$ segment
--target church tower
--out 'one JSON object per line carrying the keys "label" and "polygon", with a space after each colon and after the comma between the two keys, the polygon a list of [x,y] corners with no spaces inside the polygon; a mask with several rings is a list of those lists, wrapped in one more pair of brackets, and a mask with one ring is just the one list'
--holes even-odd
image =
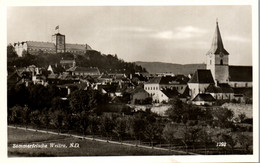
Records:
{"label": "church tower", "polygon": [[210,50],[207,52],[206,57],[206,65],[207,69],[211,70],[211,72],[216,84],[219,83],[228,83],[229,79],[229,54],[224,48],[219,28],[218,21],[216,21],[216,27],[215,32],[211,46]]}

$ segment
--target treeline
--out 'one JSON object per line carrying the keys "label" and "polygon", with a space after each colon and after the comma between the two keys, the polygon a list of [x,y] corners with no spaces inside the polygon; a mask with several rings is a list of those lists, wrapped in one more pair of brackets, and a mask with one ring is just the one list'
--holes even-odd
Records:
{"label": "treeline", "polygon": [[[183,150],[201,153],[209,154],[228,153],[252,153],[252,137],[247,133],[252,133],[252,125],[238,125],[248,123],[246,116],[242,114],[238,117],[238,123],[234,122],[234,116],[233,112],[225,108],[209,108],[197,107],[183,103],[177,99],[171,102],[172,107],[166,111],[167,117],[161,117],[147,109],[146,111],[130,112],[124,112],[120,111],[112,113],[98,111],[98,107],[106,107],[108,103],[109,99],[106,95],[102,95],[97,91],[90,88],[87,90],[75,90],[65,99],[61,98],[63,94],[54,86],[44,87],[40,85],[25,87],[21,85],[8,93],[8,123],[13,125],[32,126],[39,128],[55,129],[60,132],[76,133],[80,133],[84,135],[100,136],[104,137],[108,140],[115,139],[119,141],[133,140],[138,144],[148,142],[152,146],[164,145],[164,147],[177,149],[179,147]],[[226,143],[225,146],[215,146],[219,143]]]}
{"label": "treeline", "polygon": [[18,57],[12,45],[8,45],[7,48],[7,65],[10,67],[14,66],[19,67],[25,67],[30,65],[34,65],[38,67],[43,67],[47,68],[49,64],[50,65],[59,64],[61,59],[72,59],[75,57],[76,62],[78,66],[87,67],[98,67],[101,72],[118,73],[132,74],[136,72],[146,72],[146,69],[140,66],[130,62],[126,62],[123,60],[118,58],[117,55],[105,54],[101,54],[100,52],[96,51],[88,51],[83,55],[74,55],[70,53],[60,53],[56,54],[45,53],[41,51],[36,55],[32,55],[28,53],[25,50],[23,53],[23,57]]}

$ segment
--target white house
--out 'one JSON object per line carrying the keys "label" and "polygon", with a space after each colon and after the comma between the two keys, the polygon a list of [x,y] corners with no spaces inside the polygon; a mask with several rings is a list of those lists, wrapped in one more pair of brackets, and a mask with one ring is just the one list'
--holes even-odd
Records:
{"label": "white house", "polygon": [[198,94],[202,94],[206,92],[206,90],[210,84],[215,84],[210,70],[198,69],[194,74],[188,83],[188,85],[190,89],[190,93],[191,99],[195,98]]}

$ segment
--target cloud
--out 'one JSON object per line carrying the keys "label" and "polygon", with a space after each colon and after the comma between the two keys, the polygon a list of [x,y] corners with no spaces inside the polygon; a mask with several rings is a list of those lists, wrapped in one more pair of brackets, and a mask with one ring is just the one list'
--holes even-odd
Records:
{"label": "cloud", "polygon": [[203,29],[201,29],[191,26],[186,26],[182,27],[178,27],[173,30],[160,31],[154,34],[153,35],[154,38],[164,39],[171,40],[183,40],[198,37],[206,33],[207,31]]}
{"label": "cloud", "polygon": [[134,26],[124,26],[122,27],[114,27],[111,29],[115,31],[130,32],[134,32],[138,33],[143,32],[151,32],[154,30],[142,27]]}
{"label": "cloud", "polygon": [[242,42],[250,42],[250,39],[245,38],[240,36],[232,35],[234,36],[227,36],[226,35],[225,40],[231,41]]}

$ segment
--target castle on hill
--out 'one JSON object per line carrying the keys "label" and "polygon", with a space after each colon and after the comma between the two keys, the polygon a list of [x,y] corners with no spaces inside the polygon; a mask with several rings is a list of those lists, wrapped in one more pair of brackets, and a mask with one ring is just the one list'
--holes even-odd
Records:
{"label": "castle on hill", "polygon": [[65,35],[63,35],[59,33],[59,32],[53,35],[52,36],[52,42],[48,42],[30,41],[26,41],[15,43],[14,42],[14,47],[16,52],[19,57],[22,57],[23,51],[25,51],[30,54],[35,55],[35,54],[39,54],[39,52],[48,53],[62,53],[69,52],[69,53],[82,55],[86,53],[86,51],[93,51],[93,49],[87,44],[76,44],[66,43]]}

